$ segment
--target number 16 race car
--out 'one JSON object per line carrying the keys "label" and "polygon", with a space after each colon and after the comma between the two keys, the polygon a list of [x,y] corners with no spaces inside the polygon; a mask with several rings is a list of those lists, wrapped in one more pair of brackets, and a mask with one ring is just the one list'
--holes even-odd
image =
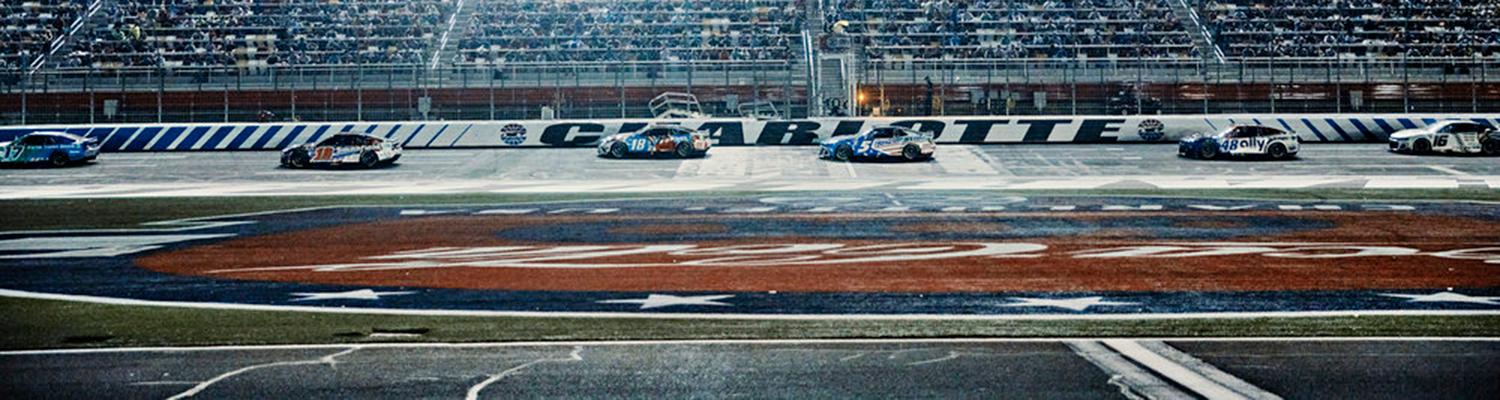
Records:
{"label": "number 16 race car", "polygon": [[1419,154],[1434,153],[1481,154],[1492,156],[1500,155],[1500,135],[1495,128],[1486,125],[1468,121],[1451,120],[1438,122],[1421,128],[1401,130],[1389,135],[1389,151]]}
{"label": "number 16 race car", "polygon": [[293,168],[304,168],[316,165],[332,166],[353,165],[368,168],[395,163],[402,155],[402,145],[377,137],[363,134],[342,133],[336,134],[316,143],[307,143],[282,150],[281,165]]}
{"label": "number 16 race car", "polygon": [[1284,159],[1295,157],[1299,149],[1300,139],[1294,134],[1270,127],[1246,125],[1234,125],[1226,128],[1220,132],[1212,135],[1195,134],[1180,141],[1178,155],[1191,158],[1212,159],[1222,156],[1267,156],[1273,159]]}
{"label": "number 16 race car", "polygon": [[94,160],[99,154],[100,144],[97,139],[61,132],[34,132],[17,138],[13,141],[0,143],[0,163],[14,163],[23,164],[45,162],[49,165],[57,167]]}
{"label": "number 16 race car", "polygon": [[878,159],[903,159],[909,161],[930,159],[935,154],[936,146],[932,136],[915,130],[896,126],[881,126],[857,135],[832,137],[820,143],[819,158],[847,161],[857,158]]}
{"label": "number 16 race car", "polygon": [[651,126],[640,132],[623,133],[610,136],[603,139],[596,149],[600,157],[624,158],[630,156],[645,156],[670,155],[680,158],[700,157],[706,155],[711,143],[706,137],[690,128],[672,125]]}

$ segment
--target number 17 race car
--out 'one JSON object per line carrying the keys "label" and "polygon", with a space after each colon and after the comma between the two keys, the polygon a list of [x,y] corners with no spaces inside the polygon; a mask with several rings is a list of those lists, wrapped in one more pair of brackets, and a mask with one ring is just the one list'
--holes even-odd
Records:
{"label": "number 17 race car", "polygon": [[649,127],[643,131],[617,134],[604,138],[596,149],[600,157],[624,158],[630,156],[645,156],[670,155],[680,158],[700,157],[705,156],[710,147],[710,142],[706,137],[690,128],[672,125],[660,125]]}
{"label": "number 17 race car", "polygon": [[909,161],[923,160],[932,158],[936,150],[936,146],[932,136],[915,130],[896,126],[881,126],[856,135],[831,137],[820,144],[819,158],[847,161],[857,158],[878,159],[903,159]]}
{"label": "number 17 race car", "polygon": [[42,162],[55,167],[94,160],[99,154],[100,144],[97,139],[61,132],[34,132],[17,138],[13,141],[0,143],[0,163],[11,163],[24,164]]}
{"label": "number 17 race car", "polygon": [[1299,149],[1300,139],[1294,134],[1270,127],[1247,125],[1235,125],[1226,128],[1218,133],[1210,135],[1196,134],[1179,141],[1179,156],[1191,158],[1212,159],[1222,156],[1267,156],[1273,159],[1285,159],[1295,157]]}
{"label": "number 17 race car", "polygon": [[307,143],[282,150],[281,165],[293,168],[304,168],[316,165],[334,166],[347,165],[354,165],[367,168],[395,163],[401,156],[403,146],[374,136],[349,133],[336,134],[316,143]]}

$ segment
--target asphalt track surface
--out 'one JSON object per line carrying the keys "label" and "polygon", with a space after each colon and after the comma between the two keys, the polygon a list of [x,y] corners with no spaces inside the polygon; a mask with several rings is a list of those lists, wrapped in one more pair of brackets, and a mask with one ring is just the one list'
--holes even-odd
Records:
{"label": "asphalt track surface", "polygon": [[1162,398],[1241,398],[1482,399],[1500,393],[1500,342],[1477,340],[1251,340],[1101,340],[789,342],[585,343],[485,345],[341,346],[220,349],[175,349],[66,353],[0,353],[0,390],[13,398],[371,398],[990,398],[1079,399],[1125,398],[1129,395]]}
{"label": "asphalt track surface", "polygon": [[756,179],[811,180],[847,179],[872,180],[981,177],[1249,176],[1338,176],[1477,177],[1500,176],[1500,159],[1489,157],[1397,154],[1386,151],[1384,144],[1359,143],[1355,144],[1305,144],[1298,159],[1282,161],[1254,159],[1232,160],[1202,160],[1178,158],[1175,144],[1074,145],[1021,145],[999,146],[942,145],[934,161],[911,163],[887,162],[843,163],[816,159],[816,146],[718,147],[703,159],[609,159],[596,157],[593,148],[556,148],[408,150],[396,166],[372,170],[295,170],[278,168],[278,152],[109,153],[91,165],[61,169],[15,168],[0,169],[0,177],[7,186],[43,185],[232,182],[333,182],[353,180],[416,181],[487,180],[532,181],[571,180],[618,181],[665,179]]}

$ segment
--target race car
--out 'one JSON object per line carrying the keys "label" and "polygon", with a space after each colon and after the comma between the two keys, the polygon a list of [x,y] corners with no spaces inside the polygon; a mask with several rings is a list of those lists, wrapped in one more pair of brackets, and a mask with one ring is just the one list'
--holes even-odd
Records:
{"label": "race car", "polygon": [[305,143],[282,150],[281,162],[283,166],[294,168],[304,168],[316,165],[331,166],[353,165],[367,168],[394,163],[402,156],[402,145],[377,137],[363,134],[349,133],[338,133],[315,143]]}
{"label": "race car", "polygon": [[18,137],[11,141],[0,143],[0,163],[9,163],[24,164],[44,162],[48,165],[59,167],[71,164],[91,161],[97,158],[100,150],[100,142],[95,138],[87,137],[61,132],[47,132],[34,132]]}
{"label": "race car", "polygon": [[602,157],[623,158],[630,156],[646,156],[669,155],[681,158],[700,157],[706,155],[710,147],[710,142],[705,136],[690,128],[673,125],[655,125],[638,132],[622,133],[604,138],[597,147],[598,155]]}
{"label": "race car", "polygon": [[902,159],[910,161],[930,159],[935,154],[936,145],[932,136],[922,132],[899,126],[880,126],[856,135],[833,137],[820,142],[819,158],[846,161],[859,158],[868,159]]}
{"label": "race car", "polygon": [[1191,158],[1212,159],[1222,156],[1267,156],[1273,159],[1283,159],[1295,157],[1299,149],[1300,141],[1296,134],[1287,132],[1271,127],[1251,125],[1232,125],[1213,135],[1195,134],[1179,141],[1179,156]]}
{"label": "race car", "polygon": [[1421,128],[1401,130],[1391,134],[1388,141],[1389,151],[1414,154],[1437,153],[1500,155],[1500,134],[1491,126],[1470,121],[1448,120],[1430,124]]}

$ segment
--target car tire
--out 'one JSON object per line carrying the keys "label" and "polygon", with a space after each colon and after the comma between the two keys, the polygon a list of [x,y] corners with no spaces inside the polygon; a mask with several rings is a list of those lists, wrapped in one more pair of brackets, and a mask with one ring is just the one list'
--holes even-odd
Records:
{"label": "car tire", "polygon": [[1267,147],[1267,154],[1273,159],[1279,160],[1287,158],[1289,154],[1285,146],[1279,143],[1274,143]]}
{"label": "car tire", "polygon": [[1216,145],[1211,143],[1202,144],[1198,152],[1198,158],[1207,160],[1216,158],[1218,155],[1218,150]]}
{"label": "car tire", "polygon": [[71,161],[66,154],[59,152],[55,152],[49,156],[48,161],[50,165],[56,167],[60,167],[67,166]]}
{"label": "car tire", "polygon": [[1414,141],[1412,145],[1412,153],[1417,154],[1424,154],[1428,153],[1432,150],[1430,142],[1425,139],[1419,139]]}
{"label": "car tire", "polygon": [[1482,142],[1482,154],[1489,156],[1500,156],[1500,139],[1490,139]]}
{"label": "car tire", "polygon": [[359,166],[366,168],[372,168],[379,165],[379,157],[375,152],[371,151],[366,151],[361,154],[359,161]]}
{"label": "car tire", "polygon": [[674,148],[674,152],[678,158],[690,158],[693,154],[692,148],[690,143],[686,143],[678,142]]}
{"label": "car tire", "polygon": [[627,146],[623,143],[614,143],[610,148],[608,153],[611,157],[616,158],[624,158],[626,154],[627,150]]}
{"label": "car tire", "polygon": [[920,148],[915,145],[908,145],[903,148],[902,153],[902,157],[908,161],[916,161],[922,159]]}
{"label": "car tire", "polygon": [[298,169],[308,168],[310,161],[309,156],[304,152],[297,151],[288,156],[288,166]]}
{"label": "car tire", "polygon": [[853,152],[852,147],[846,146],[840,146],[835,149],[834,154],[834,159],[838,161],[850,161],[853,157]]}

